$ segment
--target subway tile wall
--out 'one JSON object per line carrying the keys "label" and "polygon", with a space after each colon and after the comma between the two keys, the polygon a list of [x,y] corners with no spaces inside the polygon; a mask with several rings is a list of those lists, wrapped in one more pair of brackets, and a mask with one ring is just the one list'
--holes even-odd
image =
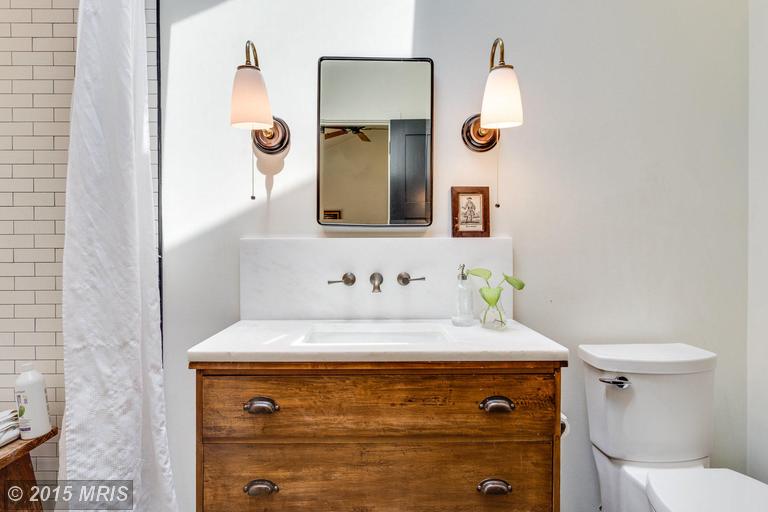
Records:
{"label": "subway tile wall", "polygon": [[[64,231],[65,188],[69,126],[69,109],[75,69],[76,29],[78,0],[0,0],[0,410],[15,407],[13,389],[20,363],[31,361],[46,378],[49,409],[53,422],[60,427],[64,408],[63,352],[61,326],[61,284]],[[157,135],[156,0],[146,0],[152,157],[155,192],[155,216],[157,220]],[[33,462],[39,479],[55,479],[58,466],[56,438],[33,451]]]}

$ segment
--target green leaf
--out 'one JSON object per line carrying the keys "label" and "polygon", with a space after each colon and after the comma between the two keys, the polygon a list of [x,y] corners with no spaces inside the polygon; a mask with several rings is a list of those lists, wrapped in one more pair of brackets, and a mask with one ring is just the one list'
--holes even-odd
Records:
{"label": "green leaf", "polygon": [[495,307],[499,300],[501,296],[503,289],[500,287],[493,287],[495,288],[487,287],[483,287],[479,289],[480,293],[485,302],[491,307]]}
{"label": "green leaf", "polygon": [[521,290],[525,287],[525,283],[521,280],[513,276],[508,275],[504,274],[505,281],[511,285],[511,286],[517,290]]}
{"label": "green leaf", "polygon": [[485,280],[489,280],[493,274],[490,270],[482,268],[475,268],[467,271],[468,274],[481,278]]}

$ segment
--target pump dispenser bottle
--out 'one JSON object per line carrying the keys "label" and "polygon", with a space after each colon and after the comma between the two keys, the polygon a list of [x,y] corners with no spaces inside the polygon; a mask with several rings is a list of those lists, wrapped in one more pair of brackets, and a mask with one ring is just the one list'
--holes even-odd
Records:
{"label": "pump dispenser bottle", "polygon": [[34,369],[30,363],[21,364],[22,373],[15,380],[15,393],[18,410],[19,427],[21,438],[25,440],[42,436],[51,430],[44,378],[39,372]]}
{"label": "pump dispenser bottle", "polygon": [[454,326],[471,326],[475,321],[473,315],[473,290],[467,274],[465,270],[465,264],[459,265],[459,273],[457,277],[457,289],[455,313],[451,320]]}

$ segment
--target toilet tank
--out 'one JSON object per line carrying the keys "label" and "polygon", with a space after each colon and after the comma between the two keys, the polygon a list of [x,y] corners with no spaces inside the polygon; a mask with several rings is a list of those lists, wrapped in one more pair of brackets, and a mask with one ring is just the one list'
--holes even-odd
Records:
{"label": "toilet tank", "polygon": [[713,388],[716,357],[714,353],[685,344],[657,344],[583,345],[579,347],[579,355],[583,362],[590,437],[593,444],[609,457],[640,462],[677,462],[698,459],[710,455],[713,431]]}

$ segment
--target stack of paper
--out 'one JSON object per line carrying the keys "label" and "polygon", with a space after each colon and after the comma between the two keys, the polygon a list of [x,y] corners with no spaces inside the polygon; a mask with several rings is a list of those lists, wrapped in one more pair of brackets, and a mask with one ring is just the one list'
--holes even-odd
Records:
{"label": "stack of paper", "polygon": [[17,410],[13,409],[0,411],[0,447],[1,447],[19,438],[20,434],[18,420],[18,415]]}

